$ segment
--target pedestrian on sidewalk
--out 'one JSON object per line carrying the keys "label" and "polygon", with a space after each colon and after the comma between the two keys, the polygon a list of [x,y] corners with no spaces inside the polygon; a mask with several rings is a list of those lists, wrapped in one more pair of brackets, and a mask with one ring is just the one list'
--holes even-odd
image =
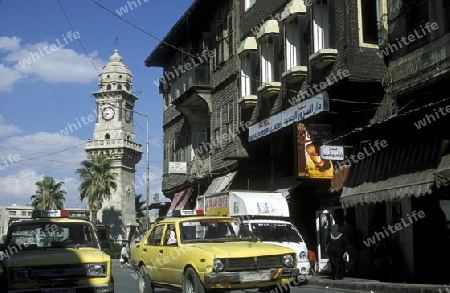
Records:
{"label": "pedestrian on sidewalk", "polygon": [[340,233],[340,228],[338,224],[334,224],[331,228],[327,245],[327,253],[329,257],[330,262],[332,271],[332,278],[335,280],[340,280],[344,278],[344,265],[343,256],[346,251],[346,247],[345,238],[341,232]]}
{"label": "pedestrian on sidewalk", "polygon": [[120,263],[120,267],[121,269],[123,265],[125,265],[129,268],[132,266],[128,263],[129,261],[129,255],[128,250],[126,244],[123,244],[121,251],[121,258]]}

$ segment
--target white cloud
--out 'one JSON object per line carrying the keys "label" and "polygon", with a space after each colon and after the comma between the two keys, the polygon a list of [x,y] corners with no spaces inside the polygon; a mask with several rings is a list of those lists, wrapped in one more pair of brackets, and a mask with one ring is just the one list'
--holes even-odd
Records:
{"label": "white cloud", "polygon": [[[14,136],[9,138],[0,144],[0,166],[5,166],[3,158],[7,161],[9,165],[0,171],[0,205],[10,205],[14,203],[21,205],[29,203],[31,195],[35,193],[36,189],[35,182],[42,180],[44,175],[54,177],[57,182],[61,181],[65,183],[63,189],[67,192],[66,197],[65,205],[73,207],[84,207],[87,203],[86,201],[80,202],[78,189],[79,183],[79,178],[75,170],[80,167],[80,162],[86,159],[85,150],[85,141],[73,136],[61,136],[55,133],[40,132],[32,135],[18,136]],[[162,169],[151,164],[149,185],[150,195],[150,201],[153,202],[154,193],[159,193],[160,201],[169,201],[163,195],[161,191],[162,173]],[[141,194],[146,198],[146,172],[143,160],[140,161],[138,173],[136,172],[135,190],[136,194]],[[8,155],[21,157],[18,161],[10,164],[8,160]]]}
{"label": "white cloud", "polygon": [[11,91],[14,83],[24,77],[23,76],[19,71],[18,71],[14,69],[6,67],[2,64],[0,62],[0,76],[2,77],[0,80],[0,92],[2,91],[6,92],[7,91]]}
{"label": "white cloud", "polygon": [[[0,194],[0,206],[16,204],[19,205],[28,205],[31,201],[31,197],[36,191],[36,182],[41,181],[46,174],[38,174],[35,170],[28,168],[20,170],[19,172],[3,177],[0,177],[0,190],[3,190]],[[80,202],[77,189],[78,187],[77,179],[68,177],[63,179],[55,178],[56,183],[61,181],[65,183],[62,188],[68,193],[65,196],[65,206],[70,207],[75,207],[83,206]]]}
{"label": "white cloud", "polygon": [[[17,126],[10,124],[6,124],[1,114],[0,115],[0,137],[3,136],[8,136],[22,132],[22,130]],[[2,76],[1,67],[1,63],[0,66],[0,76]],[[0,80],[0,89],[1,87],[1,78]]]}
{"label": "white cloud", "polygon": [[79,48],[78,43],[74,38],[72,42],[66,42],[56,39],[54,43],[42,42],[34,44],[21,44],[21,39],[16,37],[0,37],[0,52],[4,52],[3,56],[0,56],[3,62],[0,65],[0,72],[1,76],[7,76],[6,80],[0,80],[0,91],[8,91],[12,89],[13,84],[21,79],[26,78],[52,83],[66,82],[85,83],[89,82],[98,78],[98,74],[92,63],[97,64],[104,64],[105,62],[97,57],[97,52],[90,53],[89,57],[82,53],[78,53],[70,48]]}
{"label": "white cloud", "polygon": [[20,47],[20,45],[21,39],[17,37],[0,37],[0,51],[14,51],[19,49]]}

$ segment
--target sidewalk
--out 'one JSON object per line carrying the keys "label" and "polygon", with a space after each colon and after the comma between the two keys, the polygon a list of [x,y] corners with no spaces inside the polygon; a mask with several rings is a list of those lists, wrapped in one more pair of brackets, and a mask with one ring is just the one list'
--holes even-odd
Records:
{"label": "sidewalk", "polygon": [[396,283],[381,282],[376,280],[352,278],[345,278],[342,280],[332,280],[327,276],[318,275],[312,276],[308,279],[308,285],[313,285],[321,287],[352,290],[370,292],[379,293],[377,292],[396,293],[404,292],[407,293],[445,293],[450,292],[450,287],[443,285],[418,284]]}

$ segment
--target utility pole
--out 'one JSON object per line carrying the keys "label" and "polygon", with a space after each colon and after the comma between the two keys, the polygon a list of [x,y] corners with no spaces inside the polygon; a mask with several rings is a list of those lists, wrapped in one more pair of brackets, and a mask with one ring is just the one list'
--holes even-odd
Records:
{"label": "utility pole", "polygon": [[149,161],[150,163],[149,156],[149,118],[146,114],[136,111],[132,110],[134,112],[145,117],[146,119],[146,215],[145,219],[146,219],[145,227],[146,231],[148,231],[150,222],[149,215],[149,179]]}

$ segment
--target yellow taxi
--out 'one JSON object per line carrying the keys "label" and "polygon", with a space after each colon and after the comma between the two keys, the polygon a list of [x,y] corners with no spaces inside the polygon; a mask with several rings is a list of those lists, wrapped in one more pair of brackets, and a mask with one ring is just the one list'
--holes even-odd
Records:
{"label": "yellow taxi", "polygon": [[111,258],[101,250],[102,246],[107,248],[108,244],[100,244],[92,225],[85,220],[69,218],[69,210],[52,210],[50,211],[33,211],[33,218],[14,222],[9,225],[7,235],[4,243],[0,245],[0,292],[16,292],[63,293],[86,292],[114,292],[114,284],[111,272]]}
{"label": "yellow taxi", "polygon": [[139,243],[131,249],[131,264],[137,275],[139,292],[152,293],[156,287],[178,290],[188,293],[202,293],[213,290],[222,291],[249,289],[260,289],[260,291],[269,291],[279,287],[278,292],[288,293],[290,289],[289,282],[299,275],[295,250],[274,244],[262,243],[237,218],[225,217],[202,216],[202,211],[186,211],[174,211],[172,217],[166,218],[156,223],[152,227]]}

